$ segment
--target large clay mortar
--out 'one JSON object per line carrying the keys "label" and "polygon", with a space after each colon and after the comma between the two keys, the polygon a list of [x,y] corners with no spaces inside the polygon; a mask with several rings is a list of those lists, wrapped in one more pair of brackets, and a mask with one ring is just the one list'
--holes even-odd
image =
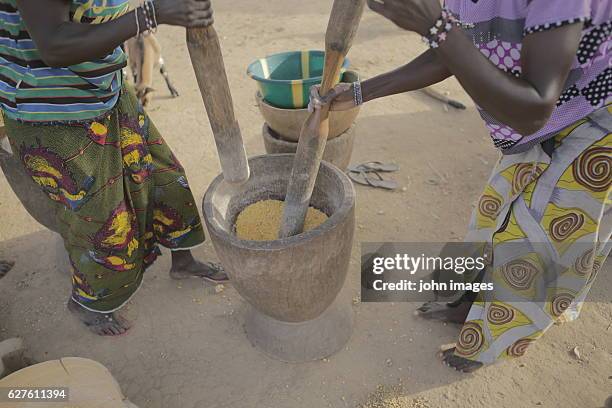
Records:
{"label": "large clay mortar", "polygon": [[310,231],[284,239],[262,242],[238,239],[233,232],[236,217],[248,205],[266,199],[284,199],[293,163],[293,154],[259,156],[250,159],[251,178],[242,185],[232,185],[219,176],[211,184],[204,197],[203,212],[212,242],[235,287],[252,307],[247,314],[245,327],[248,337],[252,344],[270,356],[284,361],[297,362],[317,360],[333,354],[346,344],[352,331],[352,311],[350,303],[336,299],[345,281],[353,242],[355,195],[352,183],[342,171],[325,161],[321,165],[310,204],[331,216],[324,224]]}

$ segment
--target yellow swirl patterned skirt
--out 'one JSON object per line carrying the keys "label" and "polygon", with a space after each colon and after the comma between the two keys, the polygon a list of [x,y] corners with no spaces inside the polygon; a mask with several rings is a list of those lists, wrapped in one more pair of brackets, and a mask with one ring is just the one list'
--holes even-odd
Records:
{"label": "yellow swirl patterned skirt", "polygon": [[589,291],[610,250],[610,238],[612,230],[611,192],[612,178],[612,104],[598,111],[560,132],[554,139],[555,148],[551,158],[539,145],[522,154],[503,156],[497,164],[473,214],[466,241],[486,243],[493,249],[493,262],[486,271],[486,281],[494,283],[496,289],[490,294],[480,293],[473,305],[460,333],[455,355],[487,364],[506,358],[519,357],[556,322],[570,321],[576,318]]}

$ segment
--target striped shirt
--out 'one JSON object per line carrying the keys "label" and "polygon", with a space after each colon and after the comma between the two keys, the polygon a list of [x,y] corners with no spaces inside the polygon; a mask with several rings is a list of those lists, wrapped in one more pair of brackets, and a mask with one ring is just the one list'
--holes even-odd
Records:
{"label": "striped shirt", "polygon": [[[10,118],[24,122],[72,122],[92,120],[102,116],[115,106],[120,95],[122,81],[121,70],[126,66],[127,57],[119,46],[109,55],[97,60],[86,62],[63,68],[52,68],[43,63],[37,48],[26,29],[14,0],[0,0],[0,109]],[[103,23],[122,15],[129,10],[129,0],[71,0],[70,20],[77,23],[94,24]]]}

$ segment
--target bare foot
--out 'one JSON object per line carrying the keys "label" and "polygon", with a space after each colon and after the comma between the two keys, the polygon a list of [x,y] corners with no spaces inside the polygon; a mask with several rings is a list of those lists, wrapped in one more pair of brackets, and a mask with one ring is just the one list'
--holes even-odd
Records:
{"label": "bare foot", "polygon": [[466,301],[462,301],[458,303],[450,303],[428,302],[425,303],[416,310],[416,315],[425,319],[436,320],[449,323],[458,324],[463,324],[467,317],[472,304],[471,302]]}
{"label": "bare foot", "polygon": [[442,358],[444,363],[448,366],[458,371],[465,373],[471,373],[483,367],[483,363],[470,360],[460,357],[454,355],[455,352],[455,348],[450,348],[452,349],[447,350],[442,353]]}
{"label": "bare foot", "polygon": [[70,299],[67,304],[68,310],[89,328],[94,333],[101,336],[116,336],[124,334],[131,328],[130,322],[116,312],[106,314],[93,312],[86,309],[81,306],[72,299]]}
{"label": "bare foot", "polygon": [[14,267],[15,263],[10,261],[0,260],[0,279],[2,278]]}
{"label": "bare foot", "polygon": [[229,279],[222,266],[216,263],[210,262],[202,262],[195,260],[189,251],[172,251],[172,266],[170,272],[170,278],[178,280],[192,278],[194,277],[203,278],[211,283],[218,284],[227,282]]}

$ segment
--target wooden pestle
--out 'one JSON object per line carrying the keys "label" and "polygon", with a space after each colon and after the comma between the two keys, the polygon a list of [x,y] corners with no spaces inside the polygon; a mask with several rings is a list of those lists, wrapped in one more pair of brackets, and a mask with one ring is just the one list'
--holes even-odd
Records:
{"label": "wooden pestle", "polygon": [[[327,106],[321,110],[320,115],[312,113],[304,123],[301,133],[285,200],[285,205],[279,234],[280,238],[296,235],[302,232],[304,223],[329,131],[329,112]],[[363,11],[365,0],[334,0],[329,22],[327,29],[325,42],[326,46],[325,59],[320,95],[324,97],[337,83],[345,57],[352,45]]]}
{"label": "wooden pestle", "polygon": [[187,28],[187,44],[202,98],[204,102],[214,136],[224,178],[229,183],[242,183],[247,181],[249,177],[249,170],[247,158],[239,125],[235,117],[232,99],[223,60],[221,49],[216,31],[212,25],[205,28]]}

